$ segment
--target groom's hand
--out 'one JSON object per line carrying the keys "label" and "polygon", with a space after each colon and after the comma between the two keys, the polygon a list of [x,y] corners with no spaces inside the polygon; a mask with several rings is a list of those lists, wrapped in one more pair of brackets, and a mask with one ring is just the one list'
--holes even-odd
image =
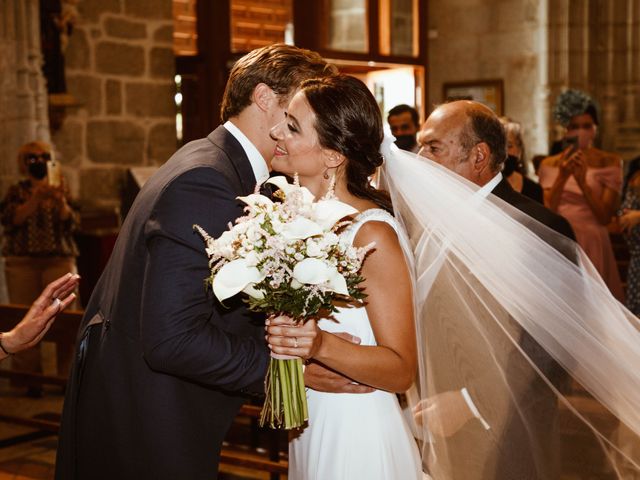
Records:
{"label": "groom's hand", "polygon": [[[356,383],[353,380],[325,367],[321,364],[312,361],[306,366],[304,374],[305,385],[317,391],[333,393],[370,393],[374,391],[374,388]],[[356,344],[360,344],[360,339],[345,332],[339,332],[333,334],[343,339]]]}

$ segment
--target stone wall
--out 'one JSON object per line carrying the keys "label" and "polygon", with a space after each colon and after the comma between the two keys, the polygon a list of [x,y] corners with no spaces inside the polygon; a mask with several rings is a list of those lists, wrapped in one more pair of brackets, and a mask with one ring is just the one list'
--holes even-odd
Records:
{"label": "stone wall", "polygon": [[525,127],[525,141],[529,158],[534,154],[547,152],[549,143],[558,132],[550,113],[557,94],[567,88],[578,88],[589,92],[601,106],[600,144],[604,148],[618,152],[627,160],[640,153],[640,2],[633,0],[429,0],[429,99],[432,104],[442,101],[442,87],[445,82],[503,79],[505,114],[523,123]]}
{"label": "stone wall", "polygon": [[443,101],[443,83],[454,82],[499,79],[504,80],[504,114],[523,123],[528,157],[538,153],[545,153],[548,148],[548,92],[546,76],[547,49],[546,0],[430,0],[428,20],[430,30],[428,72],[429,102],[433,104]]}
{"label": "stone wall", "polygon": [[127,167],[159,165],[165,162],[176,149],[174,86],[173,20],[171,0],[81,0],[78,6],[80,18],[72,34],[65,54],[68,91],[77,101],[77,106],[70,109],[62,126],[52,137],[73,192],[85,209],[119,207],[120,194]]}

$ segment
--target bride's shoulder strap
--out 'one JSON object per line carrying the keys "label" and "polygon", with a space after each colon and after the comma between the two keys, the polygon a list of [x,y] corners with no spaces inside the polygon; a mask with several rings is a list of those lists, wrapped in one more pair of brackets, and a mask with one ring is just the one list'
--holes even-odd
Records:
{"label": "bride's shoulder strap", "polygon": [[355,237],[361,226],[370,221],[377,221],[387,223],[398,233],[399,229],[396,219],[388,212],[382,209],[374,208],[362,212],[354,218],[353,222],[344,233],[349,242],[353,243]]}

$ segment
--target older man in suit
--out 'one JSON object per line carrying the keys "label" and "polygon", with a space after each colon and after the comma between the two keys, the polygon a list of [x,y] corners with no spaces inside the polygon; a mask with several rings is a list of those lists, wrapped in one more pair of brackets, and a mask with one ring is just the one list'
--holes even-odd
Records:
{"label": "older man in suit", "polygon": [[76,362],[72,371],[65,404],[55,477],[61,480],[86,479],[215,479],[222,441],[247,392],[261,392],[269,357],[264,340],[264,319],[249,312],[241,302],[228,302],[223,308],[205,288],[204,280],[209,274],[203,241],[191,228],[196,223],[217,237],[243,212],[237,197],[249,194],[268,177],[275,143],[269,136],[269,129],[282,120],[289,99],[303,80],[335,72],[318,54],[286,45],[273,45],[250,52],[234,65],[223,97],[222,124],[207,137],[189,143],[172,156],[144,186],[126,218],[112,256],[88,304],[79,335]]}
{"label": "older man in suit", "polygon": [[[451,379],[442,379],[447,388],[427,402],[428,408],[419,413],[436,435],[451,437],[470,421],[477,418],[492,440],[481,442],[481,430],[474,432],[477,444],[492,445],[489,450],[481,454],[476,451],[463,449],[453,468],[468,478],[535,480],[551,480],[558,477],[557,461],[553,447],[557,437],[556,421],[557,396],[523,358],[520,348],[549,381],[561,390],[566,388],[568,378],[564,371],[527,333],[515,326],[515,334],[519,338],[518,345],[508,357],[497,360],[494,356],[489,362],[503,361],[508,366],[503,372],[507,378],[502,412],[495,401],[493,405],[483,404],[482,390],[488,391],[497,386],[503,379],[489,372],[481,372],[478,378],[468,378],[468,385],[451,385]],[[542,238],[569,258],[573,259],[572,242],[564,242],[563,238],[575,239],[572,229],[565,219],[526,197],[514,191],[501,173],[506,156],[506,135],[498,117],[487,106],[471,101],[457,101],[441,105],[432,112],[417,137],[421,146],[419,154],[436,162],[481,187],[479,195],[495,195],[533,219],[563,236],[547,235]],[[442,322],[456,322],[465,314],[463,308],[456,312],[451,311]],[[473,457],[472,465],[463,466],[467,452]],[[485,329],[495,328],[494,319],[487,318]],[[469,348],[483,343],[480,339],[472,342]],[[455,327],[445,325],[439,330],[444,331]],[[477,460],[481,455],[486,455],[484,463]],[[438,322],[434,320],[434,330],[438,332]],[[454,444],[460,440],[453,437],[450,441]],[[464,355],[465,347],[459,351]]]}

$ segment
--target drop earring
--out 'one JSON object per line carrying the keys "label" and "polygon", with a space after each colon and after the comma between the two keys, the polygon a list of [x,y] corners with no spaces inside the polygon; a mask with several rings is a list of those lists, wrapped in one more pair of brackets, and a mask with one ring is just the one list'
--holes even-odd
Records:
{"label": "drop earring", "polygon": [[326,180],[330,178],[328,172],[329,169],[327,168],[323,174],[323,178]]}

